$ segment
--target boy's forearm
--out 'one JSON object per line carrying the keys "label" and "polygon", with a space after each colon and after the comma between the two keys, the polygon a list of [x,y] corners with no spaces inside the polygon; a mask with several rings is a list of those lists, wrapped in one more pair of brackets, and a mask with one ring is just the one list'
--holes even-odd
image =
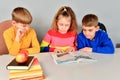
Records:
{"label": "boy's forearm", "polygon": [[92,52],[94,52],[106,54],[113,54],[114,52],[114,47],[108,46],[104,47],[100,47],[94,48],[93,47]]}
{"label": "boy's forearm", "polygon": [[19,53],[20,47],[20,43],[15,41],[15,43],[14,41],[12,45],[8,45],[8,48],[9,54],[13,55],[17,55],[18,51]]}
{"label": "boy's forearm", "polygon": [[33,54],[40,53],[40,48],[29,48],[24,50],[28,50],[29,54]]}

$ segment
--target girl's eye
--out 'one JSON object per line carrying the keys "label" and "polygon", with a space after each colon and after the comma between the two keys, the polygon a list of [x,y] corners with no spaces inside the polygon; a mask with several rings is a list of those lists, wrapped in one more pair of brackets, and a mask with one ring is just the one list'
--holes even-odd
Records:
{"label": "girl's eye", "polygon": [[67,27],[70,25],[68,24],[64,25]]}
{"label": "girl's eye", "polygon": [[61,26],[63,26],[63,24],[58,24]]}

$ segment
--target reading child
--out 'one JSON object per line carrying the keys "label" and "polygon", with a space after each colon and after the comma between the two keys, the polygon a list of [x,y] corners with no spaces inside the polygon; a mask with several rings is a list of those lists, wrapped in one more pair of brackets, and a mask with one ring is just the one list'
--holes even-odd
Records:
{"label": "reading child", "polygon": [[76,43],[77,31],[77,23],[75,14],[71,8],[67,6],[64,6],[60,8],[54,18],[53,22],[51,26],[51,28],[46,34],[44,38],[41,43],[41,51],[54,52],[63,53],[67,52],[71,52],[77,50],[75,43]]}
{"label": "reading child", "polygon": [[26,50],[30,53],[29,54],[39,53],[40,49],[39,47],[39,43],[37,38],[36,33],[34,29],[30,28],[30,25],[32,21],[32,17],[29,11],[26,9],[22,7],[19,7],[15,8],[12,12],[12,25],[14,26],[12,26],[4,32],[4,37],[9,53],[9,54],[13,55],[17,55],[18,52],[22,50]]}
{"label": "reading child", "polygon": [[77,45],[78,50],[85,52],[94,52],[101,53],[110,54],[114,53],[114,47],[112,42],[110,38],[109,38],[107,33],[99,29],[98,22],[98,17],[96,15],[92,14],[88,14],[84,16],[82,20],[82,32],[80,33],[79,34],[77,38],[77,42],[78,46]]}

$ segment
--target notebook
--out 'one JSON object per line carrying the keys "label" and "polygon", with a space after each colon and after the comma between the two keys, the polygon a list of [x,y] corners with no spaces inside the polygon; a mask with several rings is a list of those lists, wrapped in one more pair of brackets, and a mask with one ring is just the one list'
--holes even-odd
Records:
{"label": "notebook", "polygon": [[28,58],[27,62],[23,63],[20,63],[16,62],[15,58],[5,67],[8,69],[25,69],[25,70],[29,69],[34,59],[34,56],[28,56]]}

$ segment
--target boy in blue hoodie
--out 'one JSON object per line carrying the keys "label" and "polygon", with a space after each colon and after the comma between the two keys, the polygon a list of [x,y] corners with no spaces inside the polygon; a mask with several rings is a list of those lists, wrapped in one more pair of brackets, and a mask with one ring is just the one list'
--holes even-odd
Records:
{"label": "boy in blue hoodie", "polygon": [[100,53],[109,54],[113,54],[114,52],[114,47],[112,42],[110,38],[109,38],[107,33],[99,29],[98,22],[98,17],[96,15],[92,14],[88,14],[84,16],[82,20],[82,32],[80,33],[79,34],[77,38],[77,42],[78,46],[77,45],[78,50],[85,52],[93,52]]}

